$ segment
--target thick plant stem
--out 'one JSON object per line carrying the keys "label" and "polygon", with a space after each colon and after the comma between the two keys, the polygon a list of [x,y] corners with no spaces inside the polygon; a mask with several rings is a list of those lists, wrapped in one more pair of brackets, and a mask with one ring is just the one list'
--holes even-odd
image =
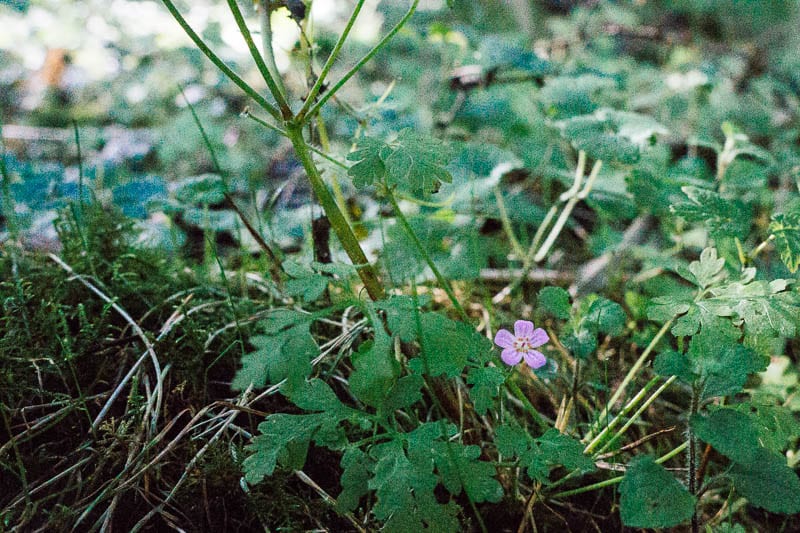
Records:
{"label": "thick plant stem", "polygon": [[360,277],[371,299],[378,300],[384,298],[384,289],[373,266],[369,264],[368,260],[356,237],[332,195],[325,184],[313,160],[310,149],[303,137],[302,127],[297,125],[288,125],[286,131],[287,136],[292,143],[296,154],[304,168],[315,194],[342,246],[355,266]]}
{"label": "thick plant stem", "polygon": [[438,282],[449,298],[453,306],[465,322],[469,322],[469,317],[455,295],[447,279],[441,273],[438,269],[422,243],[416,234],[403,213],[398,204],[391,189],[387,187],[386,193],[398,220],[406,232],[413,242],[418,251],[432,271]]}

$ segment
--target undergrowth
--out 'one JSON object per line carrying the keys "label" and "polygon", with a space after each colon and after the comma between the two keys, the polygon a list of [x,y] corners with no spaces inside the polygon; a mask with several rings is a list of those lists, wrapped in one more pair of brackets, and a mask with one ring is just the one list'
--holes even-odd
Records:
{"label": "undergrowth", "polygon": [[[255,76],[240,76],[193,27],[172,0],[162,3],[201,53],[252,102],[239,115],[280,136],[286,165],[307,188],[311,205],[280,206],[281,189],[263,202],[220,160],[218,144],[180,87],[208,164],[152,202],[186,240],[170,252],[142,244],[140,226],[84,191],[82,161],[78,191],[57,216],[58,254],[23,248],[11,196],[25,191],[1,162],[7,234],[0,258],[2,426],[0,528],[23,530],[153,530],[514,531],[655,529],[796,531],[799,527],[797,331],[800,324],[800,225],[797,79],[784,68],[729,54],[711,68],[700,60],[711,51],[685,37],[701,7],[684,6],[681,18],[641,2],[630,8],[593,2],[549,22],[552,38],[540,43],[532,22],[514,14],[527,35],[473,36],[458,20],[495,32],[480,3],[446,2],[461,18],[444,25],[418,12],[419,0],[388,3],[385,32],[368,48],[349,39],[365,1],[353,1],[340,32],[330,41],[316,40],[305,2],[261,3],[255,13],[230,0],[226,4],[253,62]],[[278,72],[271,40],[272,11],[284,8],[300,30],[293,77]],[[360,108],[346,102],[342,88],[358,79],[376,93]],[[710,32],[712,41],[737,24],[723,12]],[[793,13],[791,6],[775,5],[774,21]],[[260,24],[261,50],[254,39],[251,17]],[[370,69],[377,63],[387,73],[384,85]],[[770,73],[750,83],[748,75],[762,67]],[[651,15],[665,26],[636,26]],[[301,233],[301,245],[285,237]]]}

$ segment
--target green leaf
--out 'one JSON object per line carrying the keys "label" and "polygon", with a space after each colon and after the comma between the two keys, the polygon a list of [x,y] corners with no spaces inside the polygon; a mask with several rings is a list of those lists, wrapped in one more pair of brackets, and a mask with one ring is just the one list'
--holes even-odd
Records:
{"label": "green leaf", "polygon": [[583,150],[591,159],[607,161],[615,161],[625,164],[634,164],[640,159],[639,147],[629,139],[618,135],[617,129],[618,125],[613,121],[596,114],[573,117],[560,123],[564,137],[570,141],[577,150]]}
{"label": "green leaf", "polygon": [[384,311],[389,331],[394,335],[399,337],[404,342],[410,342],[416,339],[417,333],[416,312],[414,306],[414,300],[408,296],[391,295],[388,299],[373,303],[376,308]]}
{"label": "green leaf", "polygon": [[775,245],[779,252],[781,259],[790,271],[790,272],[795,273],[800,265],[800,213],[796,212],[789,212],[787,213],[777,213],[773,215],[769,227],[770,233],[775,236]]}
{"label": "green leaf", "polygon": [[690,519],[695,512],[696,498],[671,474],[654,460],[652,456],[640,456],[633,459],[629,464],[623,480],[619,487],[621,516],[623,522],[627,527],[642,528],[666,528],[680,524]]}
{"label": "green leaf", "polygon": [[478,460],[481,454],[480,447],[475,445],[466,446],[457,442],[444,442],[438,441],[435,446],[436,452],[435,461],[437,469],[442,478],[443,485],[452,495],[459,495],[463,489],[475,503],[497,502],[503,497],[503,489],[499,482],[493,477],[497,474],[494,464]]}
{"label": "green leaf", "polygon": [[595,326],[598,332],[614,336],[621,334],[624,330],[627,318],[622,306],[617,303],[601,297],[594,300],[590,306],[586,316],[587,321]]}
{"label": "green leaf", "polygon": [[280,413],[271,415],[258,426],[259,433],[245,449],[252,454],[244,460],[243,465],[246,480],[250,483],[257,483],[267,476],[271,476],[279,461],[290,468],[299,469],[303,466],[308,445],[314,434],[327,424],[337,425],[340,420],[327,413],[318,413],[303,415],[292,415]]}
{"label": "green leaf", "polygon": [[521,456],[530,446],[532,440],[522,427],[505,424],[495,428],[495,443],[499,453],[507,457],[516,456]]}
{"label": "green leaf", "polygon": [[383,180],[386,170],[381,154],[388,148],[384,142],[370,137],[364,137],[359,140],[357,149],[347,155],[347,161],[355,161],[357,162],[348,169],[348,174],[353,180],[354,187],[363,188]]}
{"label": "green leaf", "polygon": [[563,346],[572,353],[574,357],[584,360],[594,353],[597,348],[597,333],[591,329],[583,326],[585,322],[576,330],[571,331],[561,339]]}
{"label": "green leaf", "polygon": [[685,186],[681,189],[687,197],[684,201],[672,206],[672,212],[690,222],[700,222],[705,223],[714,238],[727,236],[744,239],[749,232],[751,220],[746,207],[741,201],[725,199],[714,191],[691,186]]}
{"label": "green leaf", "polygon": [[291,260],[283,261],[284,270],[292,279],[288,280],[285,285],[286,293],[290,296],[300,297],[306,302],[312,302],[321,297],[327,288],[331,278],[317,273],[311,269]]}
{"label": "green leaf", "polygon": [[723,408],[712,411],[708,415],[696,414],[690,419],[690,425],[699,439],[705,442],[730,459],[744,465],[749,465],[758,458],[758,452],[760,447],[757,429],[747,415],[732,409]]}
{"label": "green leaf", "polygon": [[688,384],[692,384],[697,379],[698,375],[694,373],[694,369],[692,364],[686,356],[678,352],[672,351],[668,351],[658,354],[653,365],[654,371],[661,376],[667,378],[674,375],[682,382]]}
{"label": "green leaf", "polygon": [[584,454],[584,445],[577,440],[554,429],[549,429],[545,434],[535,440],[540,450],[544,460],[549,464],[556,465],[562,465],[569,470],[579,469],[583,473],[590,472],[595,470],[595,465],[593,460],[588,456]]}
{"label": "green leaf", "polygon": [[545,484],[549,483],[549,473],[552,468],[560,465],[569,470],[577,469],[584,473],[595,470],[595,465],[591,458],[583,453],[584,447],[579,441],[554,429],[549,429],[543,436],[533,440],[522,428],[506,424],[497,428],[495,442],[498,448],[498,452],[507,457],[519,457],[521,467],[525,468],[529,476]]}
{"label": "green leaf", "polygon": [[282,390],[296,406],[304,410],[313,411],[325,411],[332,415],[343,417],[347,416],[348,409],[338,398],[329,385],[320,379],[316,378],[282,389]]}
{"label": "green leaf", "polygon": [[345,452],[340,462],[342,469],[342,474],[340,477],[340,483],[342,490],[336,500],[337,508],[341,513],[352,512],[356,509],[361,498],[369,492],[368,481],[370,477],[369,467],[371,466],[371,460],[366,454],[356,447],[350,447]]}
{"label": "green leaf", "polygon": [[[461,530],[457,519],[458,507],[454,502],[439,504],[433,492],[439,481],[433,472],[433,461],[411,461],[406,454],[401,440],[393,440],[373,447],[370,454],[375,462],[373,476],[368,483],[368,487],[375,491],[377,501],[372,510],[374,515],[380,520],[387,520],[383,530],[402,532],[424,529],[428,527],[445,532]],[[430,423],[435,431],[439,431],[439,424]],[[430,447],[426,456],[430,458]]]}
{"label": "green leaf", "polygon": [[451,320],[437,313],[425,313],[420,316],[422,353],[419,357],[412,360],[413,368],[419,372],[424,372],[433,377],[443,374],[451,378],[460,375],[469,360],[484,362],[488,360],[492,346],[490,341],[478,333],[468,324]]}
{"label": "green leaf", "polygon": [[452,183],[452,177],[445,167],[451,158],[451,152],[441,141],[420,135],[409,129],[404,129],[397,137],[388,150],[381,150],[381,156],[386,168],[387,181],[391,185],[407,186],[414,193],[435,193],[438,189],[440,182]]}
{"label": "green leaf", "polygon": [[499,388],[505,381],[505,375],[498,367],[490,366],[471,368],[467,377],[467,383],[472,386],[469,390],[469,394],[477,414],[483,415],[494,406],[494,400],[499,396]]}
{"label": "green leaf", "polygon": [[571,306],[569,293],[560,287],[545,287],[539,291],[537,300],[538,306],[553,317],[564,320],[569,318]]}
{"label": "green leaf", "polygon": [[692,304],[691,299],[687,299],[682,297],[670,296],[652,298],[646,309],[648,319],[661,323],[666,322],[674,317],[685,313],[692,308]]}
{"label": "green leaf", "polygon": [[400,377],[390,390],[383,402],[381,409],[385,412],[390,412],[399,409],[403,409],[412,405],[422,399],[422,395],[421,390],[424,384],[422,376],[415,374]]}
{"label": "green leaf", "polygon": [[[352,354],[351,359],[355,370],[350,374],[349,383],[351,392],[361,401],[370,406],[375,407],[381,405],[388,394],[397,381],[400,371],[399,362],[395,359],[390,338],[385,332],[377,333],[377,329],[374,342],[365,342],[358,351]],[[379,324],[378,329],[383,328]]]}
{"label": "green leaf", "polygon": [[800,423],[789,408],[779,405],[766,405],[753,401],[736,404],[732,408],[747,414],[758,431],[759,442],[766,448],[774,452],[782,452],[789,442],[797,438],[800,433]]}
{"label": "green leaf", "polygon": [[208,205],[219,204],[223,202],[225,198],[225,186],[221,176],[214,174],[201,174],[203,175],[185,178],[179,182],[175,192],[175,196],[178,201],[184,204],[191,205]]}
{"label": "green leaf", "polygon": [[740,392],[749,376],[766,368],[767,359],[756,352],[739,344],[732,343],[731,339],[723,337],[718,331],[714,331],[709,329],[707,333],[696,335],[692,339],[688,353],[689,358],[692,362],[694,373],[699,375],[703,388],[701,398],[703,399],[734,394]]}
{"label": "green leaf", "polygon": [[[275,384],[290,377],[295,380],[306,377],[311,371],[310,361],[319,354],[319,349],[309,330],[308,316],[296,314],[275,314],[273,321],[267,323],[265,329],[274,334],[253,336],[248,341],[255,346],[256,350],[247,354],[242,357],[242,367],[237,373],[231,385],[234,390],[243,390],[252,384],[256,388],[262,388],[268,384]],[[287,329],[280,329],[280,325],[292,325]],[[294,320],[303,320],[295,324]]]}
{"label": "green leaf", "polygon": [[757,457],[753,462],[747,465],[735,464],[730,471],[729,475],[733,481],[736,491],[747,499],[753,505],[774,513],[793,514],[800,512],[800,480],[794,470],[788,467],[784,456],[759,447]]}
{"label": "green leaf", "polygon": [[725,260],[717,257],[717,250],[714,248],[706,248],[701,253],[699,261],[695,261],[691,262],[688,268],[689,272],[694,276],[694,281],[699,287],[704,289],[719,282],[726,277],[727,273],[723,271]]}

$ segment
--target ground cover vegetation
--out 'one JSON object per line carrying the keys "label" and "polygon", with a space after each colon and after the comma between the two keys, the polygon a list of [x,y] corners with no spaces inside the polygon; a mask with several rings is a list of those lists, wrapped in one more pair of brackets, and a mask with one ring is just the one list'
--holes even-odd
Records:
{"label": "ground cover vegetation", "polygon": [[[0,43],[1,192],[0,297],[0,530],[19,531],[250,531],[515,531],[659,529],[702,531],[797,531],[800,527],[798,352],[800,231],[800,7],[796,2],[406,1],[134,2],[123,0],[78,6],[46,0],[0,2],[0,20],[17,24]],[[62,49],[44,28],[50,19],[87,48]],[[35,67],[25,65],[37,37],[52,43]]]}

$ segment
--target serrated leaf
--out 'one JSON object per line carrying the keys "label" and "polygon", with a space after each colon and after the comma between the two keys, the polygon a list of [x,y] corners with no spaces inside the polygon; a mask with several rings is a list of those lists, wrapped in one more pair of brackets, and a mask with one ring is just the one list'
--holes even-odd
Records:
{"label": "serrated leaf", "polygon": [[505,424],[495,428],[495,443],[500,454],[508,457],[521,455],[530,447],[531,439],[522,427]]}
{"label": "serrated leaf", "polygon": [[[401,532],[415,530],[422,530],[428,527],[447,532],[460,530],[457,518],[458,507],[452,502],[445,504],[438,503],[433,491],[439,482],[433,471],[433,460],[413,461],[409,459],[400,440],[393,440],[373,447],[370,454],[375,461],[373,470],[374,476],[368,481],[368,487],[375,491],[377,501],[373,509],[374,515],[381,520],[386,520],[384,530]],[[432,429],[438,432],[441,427],[437,424],[431,423]],[[430,458],[430,448],[426,456]]]}
{"label": "serrated leaf", "polygon": [[480,446],[472,445],[466,446],[460,443],[436,441],[432,449],[437,470],[442,479],[442,483],[449,492],[454,495],[461,494],[462,488],[475,503],[499,501],[503,495],[503,488],[495,478],[497,473],[494,464],[478,460],[481,454]]}
{"label": "serrated leaf", "polygon": [[494,401],[499,395],[499,388],[505,381],[505,375],[499,368],[495,367],[486,366],[471,368],[467,377],[467,383],[472,386],[469,390],[469,396],[472,401],[477,414],[482,415],[494,406]]}
{"label": "serrated leaf", "polygon": [[283,263],[284,270],[292,279],[287,280],[285,286],[285,290],[288,295],[302,298],[306,302],[312,302],[318,299],[326,290],[330,281],[329,277],[316,273],[311,269],[294,261],[288,260]]}
{"label": "serrated leaf", "polygon": [[717,250],[714,248],[706,248],[701,253],[699,261],[694,261],[690,263],[688,269],[694,277],[694,281],[702,288],[706,288],[717,283],[727,275],[722,270],[725,264],[725,259],[717,257]]}
{"label": "serrated leaf", "polygon": [[769,227],[770,233],[775,236],[775,245],[779,252],[781,259],[790,271],[790,272],[795,273],[800,265],[800,213],[794,212],[778,213],[773,215]]}
{"label": "serrated leaf", "polygon": [[456,377],[462,372],[468,360],[479,361],[486,361],[491,351],[491,343],[467,324],[451,320],[437,313],[425,313],[420,316],[422,353],[419,357],[412,361],[414,368],[431,376],[435,377],[443,374],[449,377]]}
{"label": "serrated leaf", "polygon": [[580,327],[576,330],[571,331],[566,335],[560,339],[565,348],[571,352],[574,357],[584,360],[594,353],[597,348],[597,332],[587,327]]}
{"label": "serrated leaf", "polygon": [[393,295],[387,299],[374,303],[375,307],[384,311],[389,331],[394,335],[398,336],[403,342],[410,342],[416,339],[417,335],[417,328],[414,301],[410,296],[403,296]]}
{"label": "serrated leaf", "polygon": [[400,132],[396,140],[391,144],[389,149],[382,150],[381,154],[386,170],[387,180],[390,185],[407,186],[412,192],[421,193],[432,193],[437,191],[440,182],[452,183],[452,177],[445,167],[450,160],[451,152],[441,141],[419,135],[409,129]]}
{"label": "serrated leaf", "polygon": [[570,470],[578,469],[584,473],[595,470],[595,465],[591,457],[584,454],[584,445],[577,440],[554,429],[549,429],[545,434],[535,440],[540,450],[544,460],[549,464],[554,465],[561,465]]}
{"label": "serrated leaf", "polygon": [[753,462],[747,465],[736,464],[731,468],[729,475],[733,481],[736,491],[743,496],[753,505],[774,513],[791,514],[800,512],[800,481],[796,472],[787,466],[785,457],[759,447],[757,457]]}
{"label": "serrated leaf", "polygon": [[748,416],[735,410],[722,408],[712,411],[708,415],[696,414],[690,419],[690,425],[699,439],[705,442],[730,459],[743,465],[749,465],[758,458],[758,451],[760,447],[757,430]]}
{"label": "serrated leaf", "polygon": [[538,306],[553,317],[564,320],[569,318],[571,306],[569,293],[560,287],[545,287],[539,291],[537,301]]}
{"label": "serrated leaf", "polygon": [[353,180],[354,187],[363,188],[383,180],[386,170],[381,153],[387,149],[387,145],[380,140],[369,137],[364,137],[358,141],[358,148],[347,155],[346,160],[357,162],[348,169],[348,174]]}
{"label": "serrated leaf", "polygon": [[744,402],[733,406],[732,408],[747,414],[758,432],[759,442],[766,448],[774,452],[782,452],[789,442],[800,436],[800,424],[789,408],[779,405],[768,405],[752,402]]}
{"label": "serrated leaf", "polygon": [[694,336],[691,342],[688,354],[693,366],[694,372],[699,375],[703,387],[701,397],[703,399],[734,394],[740,392],[749,376],[766,368],[767,359],[753,350],[736,343],[729,338],[721,336],[719,332],[711,330],[706,333]]}
{"label": "serrated leaf", "polygon": [[668,471],[654,461],[653,457],[644,455],[634,458],[629,464],[623,480],[619,487],[621,519],[627,527],[643,528],[663,528],[675,526],[689,520],[695,512],[696,498]]}
{"label": "serrated leaf", "polygon": [[668,296],[652,298],[646,309],[648,319],[661,323],[666,322],[676,316],[681,315],[689,311],[692,306],[692,301],[682,297]]}
{"label": "serrated leaf", "polygon": [[690,222],[700,222],[706,224],[713,237],[736,237],[742,239],[749,233],[751,217],[745,215],[747,208],[743,203],[737,200],[727,200],[714,191],[691,186],[685,186],[681,189],[688,199],[672,206],[672,212]]}
{"label": "serrated leaf", "polygon": [[303,415],[293,415],[280,413],[271,415],[258,426],[259,433],[245,449],[252,454],[243,461],[245,477],[249,483],[259,483],[264,477],[272,475],[279,461],[294,469],[302,468],[305,458],[305,451],[314,434],[326,423],[338,423],[338,419],[332,419],[328,413],[318,413]]}
{"label": "serrated leaf", "polygon": [[384,412],[389,412],[399,409],[403,409],[412,405],[422,399],[422,395],[421,390],[424,384],[424,379],[419,375],[413,374],[404,376],[398,379],[387,395],[381,407]]}
{"label": "serrated leaf", "polygon": [[252,384],[256,388],[262,388],[268,384],[275,384],[290,377],[294,380],[299,380],[309,374],[311,369],[310,362],[312,358],[319,354],[319,349],[309,330],[308,317],[301,315],[281,316],[277,320],[287,319],[291,325],[293,320],[300,320],[304,322],[296,323],[287,329],[276,328],[277,324],[273,323],[273,328],[264,328],[275,333],[271,335],[262,335],[251,337],[248,341],[255,346],[256,350],[247,354],[242,357],[242,368],[238,371],[231,384],[233,390],[243,390]]}

